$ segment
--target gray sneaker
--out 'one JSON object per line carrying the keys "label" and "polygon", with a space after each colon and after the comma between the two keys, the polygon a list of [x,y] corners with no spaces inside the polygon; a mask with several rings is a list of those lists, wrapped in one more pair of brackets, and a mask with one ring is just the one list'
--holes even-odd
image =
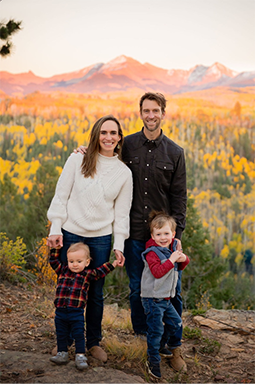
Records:
{"label": "gray sneaker", "polygon": [[88,369],[87,359],[85,355],[83,354],[76,354],[75,359],[75,364],[77,368],[77,369],[82,370],[86,369],[87,367]]}
{"label": "gray sneaker", "polygon": [[68,352],[64,352],[64,351],[62,352],[58,352],[56,356],[52,356],[50,359],[50,361],[58,365],[61,365],[66,364],[70,361],[69,360]]}

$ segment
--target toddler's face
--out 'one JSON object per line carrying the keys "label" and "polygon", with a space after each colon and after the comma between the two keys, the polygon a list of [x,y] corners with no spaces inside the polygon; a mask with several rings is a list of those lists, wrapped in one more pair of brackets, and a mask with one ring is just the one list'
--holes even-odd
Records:
{"label": "toddler's face", "polygon": [[71,271],[75,273],[79,273],[81,272],[89,265],[90,261],[87,256],[84,250],[80,250],[73,252],[69,252],[67,256],[68,260],[68,266]]}
{"label": "toddler's face", "polygon": [[162,247],[167,247],[168,249],[171,243],[172,243],[172,239],[175,237],[175,232],[172,231],[169,224],[167,223],[161,228],[153,228],[152,234],[151,235],[152,239],[156,242],[156,244]]}

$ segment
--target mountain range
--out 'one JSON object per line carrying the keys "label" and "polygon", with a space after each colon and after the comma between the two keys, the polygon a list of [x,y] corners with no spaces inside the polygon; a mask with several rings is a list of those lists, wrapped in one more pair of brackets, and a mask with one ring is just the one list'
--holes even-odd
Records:
{"label": "mountain range", "polygon": [[169,70],[154,66],[148,63],[143,64],[133,58],[122,55],[106,63],[98,63],[74,72],[61,74],[46,78],[37,76],[32,72],[13,74],[6,71],[0,71],[0,87],[1,93],[11,96],[23,96],[36,91],[45,92],[61,91],[64,92],[85,93],[123,91],[135,89],[145,91],[155,91],[172,94],[208,89],[219,86],[232,87],[237,87],[255,86],[255,71],[249,72],[237,72],[232,70],[217,62],[210,66],[197,65],[189,70],[173,69]]}

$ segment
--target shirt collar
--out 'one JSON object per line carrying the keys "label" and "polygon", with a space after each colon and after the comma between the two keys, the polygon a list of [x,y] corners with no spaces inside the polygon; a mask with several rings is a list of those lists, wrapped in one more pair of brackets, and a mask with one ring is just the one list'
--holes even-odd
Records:
{"label": "shirt collar", "polygon": [[144,126],[141,131],[141,135],[140,140],[141,138],[142,145],[144,145],[149,142],[154,143],[155,143],[155,146],[158,147],[162,140],[164,136],[162,129],[161,128],[161,132],[160,134],[157,138],[156,140],[148,140],[146,136],[144,134]]}

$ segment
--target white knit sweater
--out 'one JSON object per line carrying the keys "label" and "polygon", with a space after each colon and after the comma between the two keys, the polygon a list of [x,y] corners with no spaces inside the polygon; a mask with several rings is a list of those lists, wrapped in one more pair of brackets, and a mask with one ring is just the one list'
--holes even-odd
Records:
{"label": "white knit sweater", "polygon": [[113,232],[114,236],[114,245],[113,249],[117,249],[123,252],[124,246],[124,241],[129,235],[129,214],[131,206],[132,196],[132,175],[130,170],[124,163],[119,160],[117,154],[113,157],[106,157],[99,154],[96,170],[94,177],[85,178],[81,171],[81,164],[83,159],[83,155],[79,153],[71,155],[66,162],[57,184],[55,193],[47,214],[48,218],[51,222],[51,226],[50,235],[62,235],[61,228],[80,236],[89,237],[94,237],[107,235]]}

